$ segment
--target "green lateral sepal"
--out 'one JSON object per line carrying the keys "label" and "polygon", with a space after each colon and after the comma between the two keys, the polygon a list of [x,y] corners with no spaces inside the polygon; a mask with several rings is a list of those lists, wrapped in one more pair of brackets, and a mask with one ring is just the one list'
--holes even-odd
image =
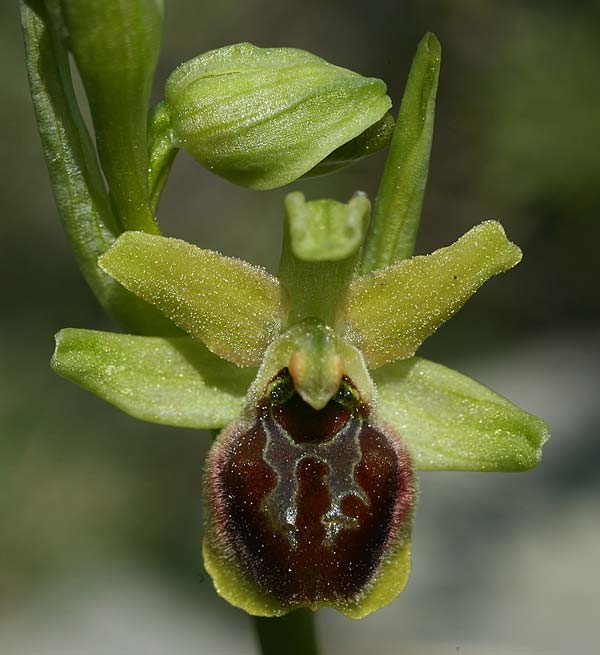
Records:
{"label": "green lateral sepal", "polygon": [[384,83],[333,65],[305,51],[289,48],[260,48],[248,43],[239,43],[205,53],[179,66],[166,81],[165,96],[177,144],[213,172],[239,185],[260,189],[270,189],[284,185],[305,174],[338,148],[361,134],[385,115],[391,105]]}
{"label": "green lateral sepal", "polygon": [[520,471],[535,467],[540,461],[542,447],[549,437],[548,427],[542,420],[526,412],[481,384],[451,369],[418,357],[386,365],[373,372],[373,377],[378,389],[379,410],[384,419],[395,429],[408,446],[416,468],[422,470]]}
{"label": "green lateral sepal", "polygon": [[203,342],[212,352],[240,366],[258,365],[268,345],[280,331],[287,318],[289,303],[286,290],[279,281],[264,270],[237,259],[226,257],[213,251],[200,249],[182,240],[151,235],[140,232],[125,232],[99,261],[100,267],[130,291],[156,307],[182,329]]}
{"label": "green lateral sepal", "polygon": [[345,332],[346,338],[362,351],[370,369],[395,360],[411,357],[423,341],[455,313],[478,288],[491,277],[512,268],[520,261],[522,254],[519,248],[508,240],[501,225],[494,221],[487,221],[473,228],[450,246],[440,249],[429,255],[414,257],[379,271],[354,279],[340,308],[337,325]]}
{"label": "green lateral sepal", "polygon": [[150,422],[179,427],[202,429],[220,429],[235,419],[241,410],[247,389],[255,373],[254,369],[238,367],[221,359],[207,350],[204,345],[188,337],[165,338],[146,337],[79,329],[63,329],[56,336],[56,347],[51,364],[55,372],[112,404],[133,417]]}

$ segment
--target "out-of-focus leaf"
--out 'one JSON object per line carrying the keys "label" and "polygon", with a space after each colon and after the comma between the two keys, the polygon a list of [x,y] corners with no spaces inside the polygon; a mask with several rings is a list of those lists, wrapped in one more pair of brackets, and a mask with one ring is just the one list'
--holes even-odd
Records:
{"label": "out-of-focus leaf", "polygon": [[253,377],[254,369],[242,369],[219,358],[206,349],[204,345],[188,337],[165,338],[145,337],[78,329],[63,329],[56,336],[56,349],[52,359],[52,368],[58,374],[88,390],[138,419],[172,426],[205,429],[222,428],[236,418],[242,407],[247,388]]}
{"label": "out-of-focus leaf", "polygon": [[203,341],[212,352],[241,366],[258,364],[267,345],[280,331],[287,317],[289,304],[285,288],[264,270],[239,260],[208,250],[203,250],[181,240],[151,235],[140,232],[125,232],[99,261],[101,268],[116,279],[129,290],[158,308],[180,328]]}
{"label": "out-of-focus leaf", "polygon": [[384,269],[356,279],[352,282],[337,320],[345,323],[346,337],[363,352],[370,367],[376,367],[391,361],[411,357],[422,342],[455,313],[478,288],[492,276],[510,269],[520,261],[522,254],[519,248],[508,240],[501,225],[494,221],[487,221],[473,228],[450,246],[440,249],[429,255],[414,257]]}
{"label": "out-of-focus leaf", "polygon": [[408,360],[389,364],[373,372],[373,378],[378,388],[379,400],[378,408],[382,416],[398,433],[408,446],[417,469],[426,470],[519,471],[535,467],[541,459],[541,448],[549,436],[548,428],[542,420],[522,410],[481,384],[453,370],[421,358],[415,357]]}

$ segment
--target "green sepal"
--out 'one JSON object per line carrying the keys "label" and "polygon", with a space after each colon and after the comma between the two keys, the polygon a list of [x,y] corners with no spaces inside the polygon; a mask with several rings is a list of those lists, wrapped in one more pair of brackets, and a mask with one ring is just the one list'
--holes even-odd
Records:
{"label": "green sepal", "polygon": [[125,329],[133,332],[159,335],[174,334],[179,331],[157,311],[128,292],[98,267],[97,260],[112,244],[120,231],[106,191],[94,149],[79,110],[72,85],[68,54],[64,45],[64,38],[55,1],[50,3],[53,13],[49,13],[43,0],[28,0],[20,4],[28,74],[37,124],[58,212],[68,240],[87,283],[106,312]]}
{"label": "green sepal", "polygon": [[455,313],[478,288],[491,277],[512,268],[520,261],[522,254],[519,248],[508,240],[501,225],[494,221],[487,221],[473,228],[450,246],[440,249],[429,255],[414,257],[384,269],[354,279],[338,314],[338,323],[345,332],[346,338],[363,352],[369,366],[373,368],[394,360],[411,357],[423,341]]}
{"label": "green sepal", "polygon": [[285,197],[286,221],[284,227],[284,239],[278,277],[284,282],[290,293],[292,305],[289,321],[298,321],[312,316],[332,325],[335,318],[336,309],[341,295],[348,285],[356,268],[363,239],[366,232],[370,215],[370,203],[364,194],[357,194],[346,204],[329,199],[318,200],[306,202],[304,195],[296,190]]}
{"label": "green sepal", "polygon": [[526,412],[481,384],[451,369],[418,357],[386,365],[372,373],[378,392],[378,409],[381,415],[398,433],[410,450],[416,468],[422,470],[521,471],[535,467],[541,460],[541,448],[549,437],[548,428],[542,420]]}
{"label": "green sepal", "polygon": [[394,129],[395,122],[391,114],[387,113],[384,117],[361,134],[335,150],[312,169],[306,173],[304,177],[310,177],[326,175],[351,165],[385,148],[390,142]]}
{"label": "green sepal", "polygon": [[260,189],[270,189],[284,185],[302,176],[338,148],[359,135],[382,118],[391,105],[384,83],[333,65],[305,51],[289,48],[260,48],[248,43],[240,43],[205,53],[179,66],[166,81],[165,95],[177,144],[213,172],[239,185]]}
{"label": "green sepal", "polygon": [[184,241],[137,232],[125,232],[99,261],[100,267],[129,290],[156,307],[182,329],[204,342],[212,352],[240,366],[256,365],[260,362],[265,349],[282,328],[290,308],[286,291],[279,281],[264,270],[237,259],[226,257],[213,251],[200,249]]}
{"label": "green sepal", "polygon": [[146,134],[148,106],[154,72],[159,54],[164,10],[162,0],[120,0],[114,3],[103,0],[61,0],[62,15],[68,34],[68,41],[82,78],[91,111],[101,163],[124,229],[159,233],[149,202],[147,142]]}
{"label": "green sepal", "polygon": [[421,40],[411,67],[377,196],[371,233],[366,246],[362,267],[363,273],[382,268],[395,262],[412,256],[419,224],[428,174],[435,113],[435,104],[441,59],[441,46],[435,35],[429,32]]}
{"label": "green sepal", "polygon": [[135,418],[165,425],[201,429],[215,429],[223,427],[235,419],[241,410],[247,389],[256,372],[253,368],[242,369],[215,356],[202,344],[188,337],[165,338],[136,336],[80,329],[63,329],[56,336],[56,348],[50,364],[55,372],[100,397]]}
{"label": "green sepal", "polygon": [[174,144],[174,139],[169,114],[164,102],[160,102],[150,112],[148,118],[148,181],[151,211],[155,213],[159,203],[161,194],[168,178],[169,173],[178,151]]}

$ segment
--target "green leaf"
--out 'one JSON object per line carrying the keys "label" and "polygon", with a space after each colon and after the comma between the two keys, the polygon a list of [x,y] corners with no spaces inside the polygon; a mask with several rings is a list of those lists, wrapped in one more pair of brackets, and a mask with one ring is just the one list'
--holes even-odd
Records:
{"label": "green leaf", "polygon": [[352,282],[338,316],[338,322],[345,325],[346,338],[362,351],[370,367],[376,367],[391,361],[411,357],[422,342],[455,313],[478,288],[491,277],[512,268],[520,261],[522,254],[519,248],[508,240],[501,225],[494,221],[487,221],[473,228],[449,247],[442,248],[429,255],[414,257],[382,270],[357,278]]}
{"label": "green leaf", "polygon": [[377,197],[371,234],[368,241],[362,266],[363,273],[382,268],[412,255],[421,214],[428,173],[434,123],[435,103],[441,59],[441,46],[434,34],[428,33],[421,40],[411,68]]}
{"label": "green leaf", "polygon": [[362,194],[358,194],[345,204],[329,199],[306,202],[302,192],[291,192],[285,198],[286,220],[284,228],[284,240],[279,272],[279,277],[285,284],[290,293],[292,304],[290,320],[295,321],[310,317],[317,318],[329,324],[333,324],[336,308],[341,294],[349,284],[357,264],[359,253],[370,216],[370,201]]}
{"label": "green leaf", "polygon": [[225,257],[216,252],[200,249],[182,240],[151,235],[140,232],[126,232],[99,261],[100,266],[129,290],[158,308],[180,328],[203,341],[212,352],[241,366],[258,364],[267,345],[279,333],[288,313],[287,293],[279,281],[264,270],[237,259]]}
{"label": "green leaf", "polygon": [[177,144],[212,171],[239,185],[262,189],[269,189],[284,185],[303,175],[339,147],[358,136],[382,118],[391,106],[384,82],[332,65],[320,58],[305,51],[289,48],[260,48],[248,43],[240,43],[208,52],[179,66],[167,80],[165,95]]}
{"label": "green leaf", "polygon": [[136,229],[158,234],[158,229],[149,203],[147,141],[146,135],[148,106],[154,72],[160,48],[163,14],[163,0],[120,0],[114,3],[103,0],[61,0],[63,18],[68,34],[68,39],[84,84],[93,120],[101,163],[124,228],[128,230]]}
{"label": "green leaf", "polygon": [[379,393],[378,410],[404,440],[412,454],[416,468],[423,470],[519,471],[535,467],[541,459],[541,447],[549,437],[548,428],[543,421],[522,410],[481,384],[453,370],[421,358],[415,357],[408,360],[387,365],[372,373]]}
{"label": "green leaf", "polygon": [[223,427],[235,419],[242,407],[246,391],[253,377],[254,369],[241,369],[215,356],[200,343],[188,337],[171,338],[145,337],[78,329],[63,329],[56,336],[56,348],[51,364],[56,373],[90,391],[135,418],[159,424],[200,429],[214,429]]}
{"label": "green leaf", "polygon": [[40,134],[45,158],[59,214],[68,239],[85,279],[105,311],[128,331],[160,334],[175,333],[174,327],[155,310],[126,291],[110,277],[101,271],[97,264],[98,257],[110,247],[120,230],[103,183],[102,176],[91,141],[82,119],[74,94],[68,56],[58,24],[58,15],[49,15],[43,0],[28,0],[20,5],[28,74],[37,124]]}
{"label": "green leaf", "polygon": [[148,118],[148,157],[149,161],[148,176],[148,181],[150,197],[150,204],[152,212],[156,212],[162,191],[167,180],[170,170],[178,151],[174,144],[174,138],[169,115],[164,102],[161,102],[152,109]]}

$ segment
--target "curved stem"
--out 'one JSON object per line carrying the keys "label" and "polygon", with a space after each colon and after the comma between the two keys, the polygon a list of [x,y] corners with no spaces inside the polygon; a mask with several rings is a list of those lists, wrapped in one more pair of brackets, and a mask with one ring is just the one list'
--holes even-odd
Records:
{"label": "curved stem", "polygon": [[282,617],[275,618],[253,617],[254,628],[262,655],[280,655],[284,652],[288,655],[319,655],[319,651],[314,620],[314,613],[309,610],[297,610]]}

